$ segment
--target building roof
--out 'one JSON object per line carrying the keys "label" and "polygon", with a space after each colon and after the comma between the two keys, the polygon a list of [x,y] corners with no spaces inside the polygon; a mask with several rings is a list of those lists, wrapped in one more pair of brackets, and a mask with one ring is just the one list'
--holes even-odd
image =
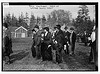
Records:
{"label": "building roof", "polygon": [[29,31],[27,29],[22,26],[18,27],[15,31],[16,31],[21,28],[22,28],[27,31]]}
{"label": "building roof", "polygon": [[18,27],[14,27],[10,26],[9,29],[11,32],[14,32],[21,28],[22,28],[27,31],[29,31],[27,29],[22,26]]}

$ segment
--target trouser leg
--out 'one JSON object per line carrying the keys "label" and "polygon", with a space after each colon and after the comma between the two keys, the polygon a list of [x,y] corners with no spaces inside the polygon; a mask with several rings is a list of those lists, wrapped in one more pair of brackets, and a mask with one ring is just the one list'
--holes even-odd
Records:
{"label": "trouser leg", "polygon": [[56,62],[56,50],[52,50],[53,61]]}
{"label": "trouser leg", "polygon": [[72,53],[73,54],[74,54],[75,44],[76,43],[72,43],[71,49]]}
{"label": "trouser leg", "polygon": [[33,58],[36,57],[36,51],[33,45],[31,49]]}
{"label": "trouser leg", "polygon": [[36,48],[36,58],[39,59],[41,58],[40,51],[40,47],[38,45]]}
{"label": "trouser leg", "polygon": [[68,43],[66,46],[67,54],[69,54],[69,48]]}
{"label": "trouser leg", "polygon": [[92,61],[93,57],[93,50],[91,46],[90,56],[89,57],[89,62]]}
{"label": "trouser leg", "polygon": [[56,61],[59,63],[63,62],[62,61],[62,55],[61,51],[58,51],[57,49],[56,54]]}

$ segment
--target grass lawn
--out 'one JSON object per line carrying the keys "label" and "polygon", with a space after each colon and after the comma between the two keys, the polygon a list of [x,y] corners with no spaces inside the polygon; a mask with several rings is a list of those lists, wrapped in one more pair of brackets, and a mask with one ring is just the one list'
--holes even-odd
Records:
{"label": "grass lawn", "polygon": [[63,57],[65,62],[60,64],[56,64],[52,62],[46,61],[42,62],[41,60],[37,60],[31,56],[31,51],[32,39],[30,38],[22,38],[24,39],[20,38],[15,38],[17,39],[12,39],[13,45],[12,43],[13,54],[11,54],[11,58],[13,62],[13,63],[9,65],[5,65],[5,63],[3,66],[3,70],[69,70],[67,71],[72,70],[70,71],[75,70],[75,71],[78,70],[94,70],[94,66],[93,64],[89,64],[88,61],[90,51],[90,47],[86,46],[85,47],[83,43],[76,43],[75,54],[74,56],[65,55],[64,53]]}

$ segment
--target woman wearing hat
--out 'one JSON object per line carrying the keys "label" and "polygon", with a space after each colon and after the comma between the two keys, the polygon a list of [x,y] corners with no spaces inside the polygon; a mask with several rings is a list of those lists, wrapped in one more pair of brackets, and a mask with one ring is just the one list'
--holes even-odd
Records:
{"label": "woman wearing hat", "polygon": [[51,36],[52,38],[50,31],[49,33],[49,29],[50,28],[47,27],[43,28],[43,29],[45,33],[44,34],[43,41],[41,45],[41,50],[42,60],[44,61],[48,60],[48,61],[52,60],[52,56],[51,45]]}

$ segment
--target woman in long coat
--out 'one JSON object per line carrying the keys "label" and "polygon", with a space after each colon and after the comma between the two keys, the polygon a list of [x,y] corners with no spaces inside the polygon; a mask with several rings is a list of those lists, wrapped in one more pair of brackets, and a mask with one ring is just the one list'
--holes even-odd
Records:
{"label": "woman in long coat", "polygon": [[42,40],[41,46],[41,50],[42,60],[44,61],[48,60],[48,61],[52,60],[52,56],[51,43],[51,32],[50,34],[49,29],[50,28],[46,27],[44,29],[45,34],[44,32],[44,36]]}

